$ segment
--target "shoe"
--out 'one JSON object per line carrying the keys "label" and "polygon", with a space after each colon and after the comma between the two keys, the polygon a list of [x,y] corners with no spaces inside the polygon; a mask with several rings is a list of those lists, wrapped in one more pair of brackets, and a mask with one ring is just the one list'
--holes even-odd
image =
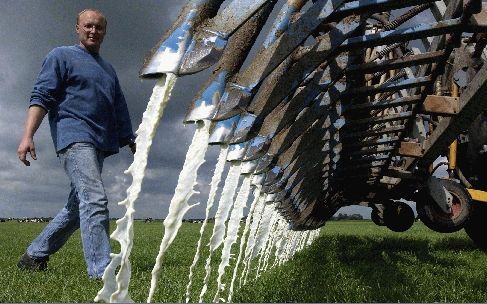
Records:
{"label": "shoe", "polygon": [[47,270],[47,262],[49,259],[48,257],[44,258],[35,258],[30,256],[26,253],[24,253],[24,254],[20,259],[17,264],[18,268],[22,270],[39,271],[43,271]]}

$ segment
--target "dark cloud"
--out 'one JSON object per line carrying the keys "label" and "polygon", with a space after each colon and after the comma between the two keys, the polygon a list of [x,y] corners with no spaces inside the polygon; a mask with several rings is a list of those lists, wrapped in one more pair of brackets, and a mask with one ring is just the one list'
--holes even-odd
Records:
{"label": "dark cloud", "polygon": [[[0,14],[0,37],[3,42],[0,46],[0,91],[2,95],[0,117],[0,157],[1,178],[0,189],[0,216],[52,216],[64,205],[69,189],[67,180],[55,154],[46,119],[34,137],[39,160],[32,162],[31,167],[25,167],[17,160],[16,151],[21,135],[30,93],[43,59],[52,48],[62,45],[71,45],[77,43],[74,25],[77,13],[87,7],[96,8],[104,12],[108,20],[108,32],[100,54],[113,64],[119,76],[128,104],[135,130],[140,122],[155,81],[139,81],[138,72],[145,55],[176,18],[184,1],[146,1],[142,2],[128,1],[66,1],[42,0],[28,3],[8,0],[3,2]],[[139,217],[151,216],[154,210],[165,210],[173,193],[194,128],[190,126],[184,128],[181,122],[186,108],[192,97],[191,92],[198,89],[198,78],[179,80],[174,93],[175,97],[166,110],[155,139],[148,166],[148,177],[143,186],[143,191],[137,204]],[[131,164],[132,156],[128,151],[123,151],[118,155],[106,159],[104,170],[104,181],[110,201],[111,216],[121,216],[124,211],[116,203],[124,198],[131,178],[122,173]]]}
{"label": "dark cloud", "polygon": [[[16,150],[21,135],[30,93],[43,59],[52,48],[62,45],[71,45],[77,43],[74,25],[77,13],[87,7],[96,8],[104,12],[108,20],[108,32],[100,54],[115,66],[125,94],[135,130],[140,122],[155,82],[150,80],[141,81],[138,77],[138,72],[145,56],[177,17],[182,6],[187,1],[175,0],[152,1],[112,0],[101,1],[49,0],[27,1],[3,0],[0,12],[0,65],[2,69],[0,73],[0,217],[9,216],[17,217],[28,216],[53,216],[65,203],[69,189],[67,180],[54,152],[47,121],[43,122],[34,139],[37,147],[38,160],[32,162],[32,167],[25,167],[17,159]],[[187,150],[193,136],[195,125],[182,125],[185,112],[194,95],[205,81],[210,71],[178,79],[171,101],[167,107],[156,135],[147,168],[147,174],[139,199],[136,203],[136,217],[164,217],[167,212]],[[104,180],[110,202],[111,216],[120,217],[125,211],[116,203],[125,197],[131,179],[123,173],[133,160],[129,151],[125,150],[107,159],[104,168]],[[211,178],[219,148],[210,147],[206,157],[207,161],[200,169],[197,188],[201,193],[191,198],[191,203],[202,203],[188,212],[188,217],[203,217]]]}

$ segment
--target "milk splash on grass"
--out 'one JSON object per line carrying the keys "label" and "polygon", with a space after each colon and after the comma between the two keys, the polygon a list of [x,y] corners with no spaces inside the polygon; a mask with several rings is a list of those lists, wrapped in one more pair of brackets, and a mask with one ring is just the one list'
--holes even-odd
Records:
{"label": "milk splash on grass", "polygon": [[168,214],[164,221],[164,236],[160,246],[159,252],[156,259],[156,263],[152,271],[151,285],[147,302],[151,302],[156,288],[158,277],[160,273],[162,260],[165,253],[174,240],[182,224],[183,217],[189,209],[198,204],[189,205],[188,201],[195,192],[193,189],[196,183],[198,169],[204,163],[204,159],[208,146],[210,121],[198,121],[198,127],[193,138],[193,140],[188,150],[183,168],[179,176],[178,183],[173,197],[171,201]]}
{"label": "milk splash on grass", "polygon": [[[129,258],[133,244],[134,203],[138,197],[144,176],[148,156],[154,135],[169,99],[177,78],[175,74],[166,74],[166,76],[160,79],[156,84],[138,129],[136,132],[137,136],[136,140],[137,150],[134,156],[134,161],[124,173],[132,175],[132,184],[127,190],[127,198],[117,204],[126,206],[126,212],[124,216],[116,222],[117,226],[115,230],[111,235],[111,238],[119,242],[121,249],[119,254],[111,253],[112,260],[106,269],[102,278],[104,285],[93,301],[116,302],[133,302],[128,293],[128,286],[130,281],[131,269]],[[116,275],[117,267],[121,268]]]}

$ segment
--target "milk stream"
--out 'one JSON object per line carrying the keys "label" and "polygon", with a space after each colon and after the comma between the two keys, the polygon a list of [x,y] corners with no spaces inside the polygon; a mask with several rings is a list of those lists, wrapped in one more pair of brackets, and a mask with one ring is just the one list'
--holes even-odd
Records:
{"label": "milk stream", "polygon": [[[261,267],[258,267],[258,271],[259,273],[264,272],[267,265],[268,260],[270,256],[270,254],[274,247],[274,236],[273,231],[274,233],[274,228],[271,228],[271,231],[266,245],[261,257],[262,260]],[[276,225],[272,226],[275,227],[275,226]]]}
{"label": "milk stream", "polygon": [[301,245],[305,236],[304,232],[300,232],[299,235],[298,240],[297,240],[294,253],[296,253],[300,251],[302,246]]}
{"label": "milk stream", "polygon": [[[128,292],[128,287],[130,282],[131,270],[129,258],[133,244],[133,215],[135,211],[134,204],[140,192],[146,166],[148,156],[155,132],[168,102],[173,88],[177,79],[176,75],[172,74],[166,74],[166,76],[158,81],[155,86],[140,125],[136,132],[137,136],[136,140],[137,148],[133,162],[124,173],[132,176],[132,184],[127,190],[127,198],[117,204],[126,206],[126,212],[124,216],[116,222],[117,227],[110,237],[120,243],[120,254],[111,253],[112,258],[103,275],[102,279],[104,285],[93,301],[116,302],[132,302]],[[121,268],[116,275],[117,267]]]}
{"label": "milk stream", "polygon": [[277,215],[271,230],[267,247],[264,254],[264,259],[263,264],[261,270],[263,272],[265,272],[268,266],[269,260],[271,256],[271,254],[275,247],[278,235],[279,221],[280,219]]}
{"label": "milk stream", "polygon": [[303,233],[301,230],[298,234],[298,236],[295,243],[294,244],[293,253],[293,257],[299,250],[300,245],[301,247],[301,241],[303,237]]}
{"label": "milk stream", "polygon": [[313,230],[312,232],[311,230],[308,238],[306,242],[306,246],[310,246],[313,242],[314,235],[316,230]]}
{"label": "milk stream", "polygon": [[190,300],[190,294],[192,283],[193,272],[196,265],[199,259],[203,235],[206,227],[210,211],[214,204],[215,196],[219,186],[224,169],[226,161],[228,150],[228,145],[222,146],[214,172],[210,186],[210,191],[209,196],[207,201],[207,205],[205,213],[205,218],[200,229],[200,237],[197,244],[197,249],[193,261],[192,265],[190,267],[189,277],[189,281],[186,290],[186,302],[188,303]]}
{"label": "milk stream", "polygon": [[311,231],[305,231],[304,233],[303,231],[303,236],[301,240],[300,246],[299,247],[299,251],[303,250],[306,246],[306,242],[309,236],[310,232]]}
{"label": "milk stream", "polygon": [[261,221],[255,242],[255,246],[253,250],[252,257],[253,258],[254,258],[261,253],[262,248],[265,246],[270,228],[271,223],[274,216],[274,209],[273,205],[266,205]]}
{"label": "milk stream", "polygon": [[320,229],[316,229],[316,230],[311,231],[309,238],[307,242],[307,246],[311,245],[314,241],[319,235],[320,233]]}
{"label": "milk stream", "polygon": [[157,280],[161,270],[161,265],[164,255],[176,236],[182,224],[182,220],[187,211],[196,205],[189,205],[188,202],[191,196],[195,193],[194,188],[197,182],[197,172],[199,168],[205,161],[205,156],[208,146],[210,121],[205,120],[199,122],[192,142],[188,150],[182,171],[180,173],[174,195],[170,203],[168,214],[164,221],[164,236],[161,243],[155,265],[152,271],[151,284],[147,301],[149,304],[151,302],[157,285]]}
{"label": "milk stream", "polygon": [[245,225],[240,242],[239,254],[234,268],[228,295],[227,302],[231,302],[232,301],[234,286],[239,266],[244,252],[244,248],[246,240],[246,238],[252,218],[254,217],[254,211],[260,196],[261,187],[258,186],[254,192],[254,200],[251,204],[249,213],[246,220]]}
{"label": "milk stream", "polygon": [[298,243],[297,241],[296,252],[297,252],[301,251],[303,247],[304,239],[305,241],[306,236],[305,232],[301,232],[299,238]]}
{"label": "milk stream", "polygon": [[283,249],[287,232],[286,226],[286,222],[281,218],[278,224],[278,229],[276,245],[276,249],[274,253],[274,260],[273,264],[271,268],[275,267],[279,262]]}
{"label": "milk stream", "polygon": [[298,235],[296,231],[294,233],[293,231],[292,237],[289,242],[286,253],[285,260],[286,261],[287,261],[291,258],[292,254],[292,252],[295,240],[296,240],[297,236]]}
{"label": "milk stream", "polygon": [[288,260],[289,255],[292,243],[295,237],[296,233],[295,231],[291,231],[288,238],[286,242],[285,251],[284,249],[283,255],[281,260],[280,265]]}
{"label": "milk stream", "polygon": [[221,291],[223,291],[224,287],[221,280],[225,272],[225,268],[229,265],[230,261],[230,255],[232,246],[236,242],[240,226],[240,222],[243,217],[243,210],[247,203],[250,192],[251,182],[250,177],[246,176],[243,182],[235,201],[234,206],[231,212],[230,218],[227,224],[227,229],[225,238],[223,244],[221,259],[218,269],[217,286],[217,290],[214,297],[213,302],[219,302],[219,295]]}
{"label": "milk stream", "polygon": [[271,206],[264,202],[264,207],[262,212],[262,216],[260,218],[258,227],[255,234],[251,250],[247,260],[246,271],[244,279],[244,284],[246,284],[247,277],[251,270],[252,259],[257,256],[261,248],[264,231],[268,225],[272,214],[273,209]]}
{"label": "milk stream", "polygon": [[240,175],[240,162],[236,162],[231,164],[221,195],[217,211],[215,217],[215,221],[212,234],[210,241],[209,255],[206,261],[205,269],[206,273],[204,280],[204,284],[200,293],[199,302],[203,302],[203,298],[207,290],[207,286],[211,272],[211,260],[213,252],[221,245],[225,231],[225,223],[228,218],[228,215],[232,206]]}
{"label": "milk stream", "polygon": [[266,196],[261,194],[259,198],[258,203],[255,210],[256,210],[251,224],[250,231],[245,250],[244,263],[244,268],[241,275],[240,280],[239,286],[245,285],[246,281],[246,276],[250,263],[252,251],[255,244],[255,239],[260,222],[265,206],[264,200]]}
{"label": "milk stream", "polygon": [[264,211],[265,205],[264,201],[266,196],[265,193],[261,193],[257,202],[254,213],[252,218],[252,222],[250,226],[250,230],[245,247],[245,252],[242,264],[243,264],[243,269],[239,281],[239,287],[245,284],[244,279],[246,273],[248,268],[250,256],[252,252],[253,247],[255,244],[255,236],[256,236],[262,214]]}
{"label": "milk stream", "polygon": [[254,252],[255,252],[255,256],[259,254],[260,254],[260,256],[258,266],[256,270],[256,277],[260,276],[260,271],[262,263],[264,259],[265,251],[266,247],[268,244],[269,237],[271,229],[277,217],[277,211],[275,210],[273,205],[269,205],[267,209],[270,209],[271,214],[269,220],[265,222],[263,222],[262,230],[262,234],[258,237],[256,248]]}
{"label": "milk stream", "polygon": [[261,254],[259,259],[259,263],[257,269],[257,274],[259,277],[259,273],[264,269],[267,257],[268,257],[268,252],[272,249],[273,245],[273,232],[275,224],[275,220],[270,224],[269,235],[267,241],[263,247],[261,251]]}

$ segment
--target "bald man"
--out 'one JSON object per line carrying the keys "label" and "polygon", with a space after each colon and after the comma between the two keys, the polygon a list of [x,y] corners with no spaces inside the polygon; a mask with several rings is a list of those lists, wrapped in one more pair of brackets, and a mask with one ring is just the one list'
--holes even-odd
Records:
{"label": "bald man", "polygon": [[33,160],[37,159],[33,137],[46,114],[48,115],[52,139],[58,156],[71,184],[68,200],[65,206],[28,247],[25,254],[19,259],[18,268],[25,270],[46,270],[49,257],[61,248],[75,230],[80,228],[84,254],[89,278],[100,279],[105,268],[110,263],[109,222],[108,204],[101,176],[104,158],[110,155],[118,153],[120,147],[128,145],[135,154],[135,139],[126,102],[113,67],[98,54],[106,32],[107,20],[99,10],[87,9],[78,14],[75,30],[78,35],[79,45],[57,47],[49,53],[43,63],[31,96],[24,130],[18,149],[19,160],[29,167],[28,153]]}

